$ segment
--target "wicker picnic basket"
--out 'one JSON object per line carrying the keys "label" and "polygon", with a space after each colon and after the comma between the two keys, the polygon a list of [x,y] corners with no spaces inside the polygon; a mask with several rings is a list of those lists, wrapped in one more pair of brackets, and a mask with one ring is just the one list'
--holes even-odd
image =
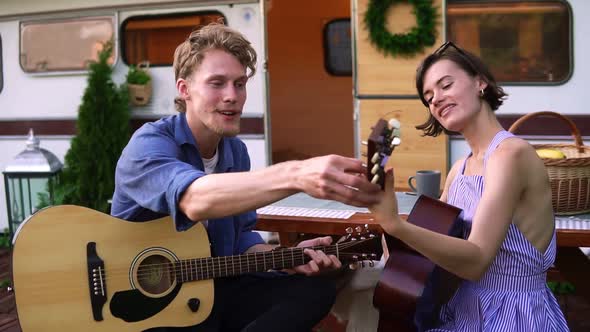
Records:
{"label": "wicker picnic basket", "polygon": [[534,149],[553,149],[561,151],[566,157],[565,159],[558,159],[542,158],[549,175],[552,191],[552,201],[555,214],[560,215],[569,215],[580,214],[590,212],[590,148],[584,146],[579,130],[573,122],[568,118],[558,113],[546,111],[526,114],[513,123],[509,130],[511,133],[515,133],[520,125],[524,122],[532,118],[544,116],[551,116],[563,121],[569,126],[574,140],[574,144],[533,144]]}

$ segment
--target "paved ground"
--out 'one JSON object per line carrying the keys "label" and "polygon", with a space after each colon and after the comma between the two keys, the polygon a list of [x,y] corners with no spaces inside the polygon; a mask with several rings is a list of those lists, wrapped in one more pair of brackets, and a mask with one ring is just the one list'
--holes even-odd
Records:
{"label": "paved ground", "polygon": [[[0,289],[0,331],[5,332],[20,332],[21,330],[18,324],[16,313],[16,309],[14,301],[14,296],[12,293],[8,293],[5,287]],[[5,249],[0,249],[0,283],[10,278],[10,253]]]}

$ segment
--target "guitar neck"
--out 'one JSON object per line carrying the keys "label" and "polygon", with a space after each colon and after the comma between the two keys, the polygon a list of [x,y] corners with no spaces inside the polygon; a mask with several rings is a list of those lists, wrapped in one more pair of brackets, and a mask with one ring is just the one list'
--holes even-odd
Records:
{"label": "guitar neck", "polygon": [[[289,248],[281,250],[257,252],[240,255],[231,256],[211,257],[193,259],[181,260],[175,263],[174,270],[177,279],[181,282],[186,282],[233,276],[254,272],[262,272],[270,270],[278,270],[290,268],[304,264],[312,260],[304,252],[304,248]],[[334,255],[340,259],[339,244],[335,245],[311,247],[311,249],[324,251],[328,255]]]}

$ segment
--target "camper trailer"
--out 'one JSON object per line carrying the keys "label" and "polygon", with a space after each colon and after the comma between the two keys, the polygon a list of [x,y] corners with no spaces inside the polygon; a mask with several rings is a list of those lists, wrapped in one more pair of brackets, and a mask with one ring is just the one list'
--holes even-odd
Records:
{"label": "camper trailer", "polygon": [[[252,156],[253,169],[269,165],[265,118],[267,107],[267,82],[264,66],[266,57],[264,28],[263,3],[256,1],[133,1],[63,1],[50,4],[44,1],[4,2],[0,5],[0,41],[1,45],[0,114],[0,148],[3,152],[0,163],[2,169],[20,152],[25,149],[25,139],[30,127],[41,142],[41,147],[50,151],[63,161],[75,131],[77,114],[87,82],[87,64],[96,59],[102,44],[110,39],[114,40],[114,51],[111,60],[113,68],[113,80],[118,84],[123,83],[131,65],[143,67],[151,77],[152,93],[148,101],[132,102],[131,113],[135,128],[144,123],[175,113],[174,99],[176,95],[172,59],[174,49],[197,27],[221,20],[240,31],[251,41],[261,60],[258,71],[248,84],[249,97],[244,110],[241,136]],[[2,198],[0,229],[7,226],[5,202]]]}
{"label": "camper trailer", "polygon": [[[465,142],[458,136],[422,137],[414,127],[426,120],[427,112],[419,100],[414,87],[414,73],[420,59],[449,39],[480,55],[490,64],[510,97],[498,113],[507,127],[523,114],[547,110],[569,115],[587,136],[590,124],[582,98],[585,91],[583,80],[590,72],[590,64],[583,60],[590,54],[590,47],[582,41],[590,32],[590,25],[584,17],[590,10],[590,3],[584,0],[516,1],[433,0],[437,14],[435,43],[410,56],[398,57],[382,53],[371,40],[364,20],[370,0],[306,0],[294,1],[272,0],[177,0],[33,1],[8,0],[0,3],[0,158],[0,171],[23,149],[30,127],[41,140],[41,145],[62,160],[74,135],[77,113],[86,84],[88,62],[94,60],[102,42],[112,38],[115,44],[112,62],[115,83],[123,83],[130,66],[148,62],[153,91],[149,103],[130,107],[133,127],[174,113],[174,76],[171,65],[173,49],[196,27],[220,19],[245,34],[259,54],[258,72],[248,84],[248,100],[243,114],[241,138],[247,143],[254,169],[286,160],[304,158],[333,153],[364,158],[363,142],[378,118],[396,118],[402,123],[402,143],[394,152],[389,164],[396,167],[396,187],[406,190],[408,177],[420,169],[440,169],[444,175],[452,163],[468,151]],[[570,141],[570,128],[553,119],[532,119],[519,133],[534,141]],[[392,33],[405,33],[417,23],[411,4],[400,2],[387,9],[387,29]],[[7,227],[5,188],[1,184],[0,230]]]}
{"label": "camper trailer", "polygon": [[[454,162],[468,153],[468,146],[459,135],[424,137],[413,127],[426,121],[426,109],[417,96],[414,80],[416,68],[424,55],[433,52],[445,41],[451,41],[480,56],[489,67],[509,96],[497,113],[500,120],[507,130],[523,114],[542,111],[551,111],[568,115],[579,127],[583,135],[588,135],[588,118],[583,96],[586,90],[584,80],[590,72],[590,67],[584,60],[590,52],[582,37],[590,31],[590,25],[585,22],[585,15],[590,12],[590,3],[578,0],[564,1],[498,1],[438,0],[432,2],[438,13],[436,40],[432,46],[425,45],[424,51],[408,56],[392,56],[381,51],[371,39],[365,19],[370,0],[356,0],[352,5],[354,65],[354,99],[357,130],[357,144],[369,134],[371,125],[377,118],[392,115],[402,122],[402,144],[394,151],[390,164],[396,168],[396,188],[408,187],[407,178],[420,169],[441,169],[444,175]],[[569,126],[557,118],[532,118],[521,126],[516,132],[532,142],[562,140],[573,143]],[[410,4],[390,6],[386,14],[386,28],[392,33],[404,34],[417,24]],[[362,147],[357,145],[356,152],[360,155]]]}

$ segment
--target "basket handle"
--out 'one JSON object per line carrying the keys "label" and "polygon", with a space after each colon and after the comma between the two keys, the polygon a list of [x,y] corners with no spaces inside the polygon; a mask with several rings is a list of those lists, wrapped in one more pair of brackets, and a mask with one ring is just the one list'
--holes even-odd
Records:
{"label": "basket handle", "polygon": [[540,112],[535,112],[527,114],[521,117],[511,125],[508,131],[512,133],[516,131],[520,125],[529,119],[536,117],[543,116],[550,116],[558,118],[565,122],[569,126],[570,130],[575,142],[578,152],[582,153],[585,151],[583,142],[579,131],[575,124],[568,118],[558,113],[549,111],[542,111]]}

